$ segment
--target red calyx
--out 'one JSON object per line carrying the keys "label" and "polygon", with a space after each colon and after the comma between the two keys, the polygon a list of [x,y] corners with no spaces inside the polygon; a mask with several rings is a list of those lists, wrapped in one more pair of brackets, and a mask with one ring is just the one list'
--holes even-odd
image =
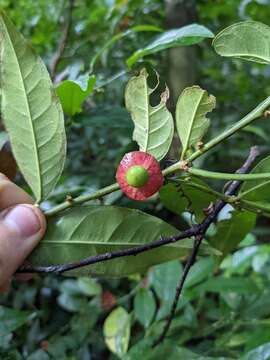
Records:
{"label": "red calyx", "polygon": [[[148,198],[157,192],[163,184],[164,179],[158,162],[153,156],[145,152],[139,151],[134,151],[125,154],[118,167],[116,174],[116,178],[119,185],[122,191],[130,198],[136,200],[142,201]],[[128,183],[127,178],[127,174],[128,170],[134,166],[138,166],[142,167],[146,170],[148,174],[148,178],[146,182],[142,186],[138,187],[132,186]]]}

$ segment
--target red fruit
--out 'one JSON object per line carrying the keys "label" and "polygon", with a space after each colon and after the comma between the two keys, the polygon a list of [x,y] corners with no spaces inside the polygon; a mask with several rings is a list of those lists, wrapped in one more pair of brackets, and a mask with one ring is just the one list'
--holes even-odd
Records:
{"label": "red fruit", "polygon": [[121,189],[129,198],[142,201],[148,198],[157,192],[163,184],[164,179],[158,162],[153,156],[145,152],[140,151],[128,152],[130,153],[125,154],[119,165],[117,170],[116,177],[118,183]]}

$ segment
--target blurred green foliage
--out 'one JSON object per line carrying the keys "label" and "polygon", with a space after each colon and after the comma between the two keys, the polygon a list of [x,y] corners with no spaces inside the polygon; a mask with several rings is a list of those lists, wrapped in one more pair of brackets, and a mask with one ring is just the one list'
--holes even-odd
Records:
{"label": "blurred green foliage", "polygon": [[[269,245],[265,243],[269,237],[269,219],[260,219],[254,234],[248,234],[234,253],[226,256],[219,269],[211,257],[200,259],[193,267],[167,339],[163,345],[153,350],[149,345],[160,333],[170,309],[182,269],[181,262],[175,261],[154,267],[144,276],[135,275],[123,280],[66,279],[59,277],[36,277],[28,283],[14,282],[10,292],[0,296],[0,359],[59,360],[111,359],[193,359],[210,360],[217,359],[270,360],[270,276]],[[56,79],[76,80],[90,71],[97,79],[94,90],[86,99],[81,113],[66,117],[68,141],[68,161],[60,183],[44,207],[62,201],[68,193],[75,195],[113,182],[116,167],[122,154],[137,147],[131,140],[133,126],[123,102],[124,87],[128,79],[142,64],[157,67],[162,78],[166,80],[170,64],[169,51],[158,53],[143,60],[130,72],[125,61],[138,49],[149,43],[155,35],[152,31],[132,32],[116,41],[111,47],[104,47],[112,37],[137,25],[150,25],[165,29],[167,22],[164,0],[75,0],[70,33],[63,56],[58,66]],[[240,118],[270,94],[269,81],[270,67],[217,57],[209,42],[205,41],[197,47],[197,83],[217,97],[217,108],[213,114],[209,138]],[[65,23],[69,4],[68,0],[19,0],[1,0],[0,4],[16,25],[31,42],[49,68],[55,55]],[[270,0],[242,0],[212,1],[199,0],[192,2],[197,14],[197,21],[215,33],[232,23],[246,19],[259,20],[269,25]],[[259,143],[265,152],[269,151],[269,122],[261,120],[218,147],[200,161],[206,168],[231,172],[246,158],[250,144]],[[174,216],[154,200],[135,206],[155,214],[177,226],[191,220],[188,216],[184,219]],[[103,199],[105,204],[113,204],[116,200],[126,206],[134,206],[132,202],[115,193]],[[209,234],[214,242],[219,229],[213,225]],[[90,61],[100,52],[93,67]],[[109,349],[105,343],[105,338],[111,343]],[[179,4],[183,6],[188,2],[179,0]],[[117,311],[118,316],[113,316],[112,310]]]}

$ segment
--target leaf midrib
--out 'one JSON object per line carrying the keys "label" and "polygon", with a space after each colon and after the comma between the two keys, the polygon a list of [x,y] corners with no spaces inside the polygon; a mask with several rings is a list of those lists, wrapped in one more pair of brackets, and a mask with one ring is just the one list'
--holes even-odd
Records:
{"label": "leaf midrib", "polygon": [[[26,94],[26,90],[21,68],[18,59],[17,53],[12,41],[7,27],[3,16],[1,13],[2,21],[2,22],[5,27],[7,36],[16,61],[19,70],[19,74],[23,86],[25,102],[27,106],[26,106],[28,114],[28,120],[30,119],[30,127],[32,131],[35,148],[35,156],[39,175],[41,174],[40,165],[39,161],[38,150],[35,131],[34,128],[33,123],[31,120],[32,119],[29,102],[27,97]],[[39,195],[37,199],[35,200],[39,201],[42,197],[42,189],[41,176],[39,176]]]}
{"label": "leaf midrib", "polygon": [[261,187],[263,187],[270,183],[270,180],[268,180],[255,186],[250,188],[247,190],[241,193],[240,194],[241,198],[245,196],[251,192],[252,192],[259,189]]}
{"label": "leaf midrib", "polygon": [[146,96],[146,100],[147,116],[147,131],[146,142],[145,146],[144,151],[147,151],[148,149],[149,140],[150,134],[150,121],[149,106],[150,108],[149,100],[148,87],[147,82],[147,78],[148,77],[144,76],[144,84]]}
{"label": "leaf midrib", "polygon": [[[41,246],[45,244],[57,244],[61,245],[65,244],[72,245],[89,245],[87,246],[95,245],[100,245],[111,246],[109,245],[118,246],[130,246],[134,247],[143,245],[145,243],[131,243],[111,242],[97,242],[77,241],[71,241],[67,240],[63,241],[59,240],[47,240],[45,239],[40,242],[39,246]],[[193,246],[184,246],[183,244],[179,245],[173,244],[168,244],[164,246],[180,247],[185,248],[189,248],[189,249]],[[188,238],[185,239],[188,240]]]}
{"label": "leaf midrib", "polygon": [[192,118],[192,121],[190,123],[190,127],[188,129],[188,135],[186,140],[185,145],[182,152],[181,158],[182,160],[188,148],[188,146],[192,132],[193,126],[195,122],[196,117],[198,109],[202,99],[205,92],[206,91],[202,91],[197,103],[196,102],[196,106],[194,106],[194,110]]}

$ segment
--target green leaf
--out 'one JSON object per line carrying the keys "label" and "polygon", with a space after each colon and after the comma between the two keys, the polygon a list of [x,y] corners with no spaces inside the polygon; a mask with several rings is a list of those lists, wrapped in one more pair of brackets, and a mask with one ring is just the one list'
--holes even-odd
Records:
{"label": "green leaf", "polygon": [[196,285],[206,278],[213,272],[215,263],[214,262],[213,258],[209,257],[198,260],[192,267],[185,282],[185,288],[189,288],[194,286],[195,285]]}
{"label": "green leaf", "polygon": [[102,293],[102,289],[95,279],[84,277],[78,279],[78,286],[81,292],[86,295],[89,296],[98,296]]}
{"label": "green leaf", "polygon": [[72,312],[77,312],[81,311],[81,309],[87,305],[86,299],[81,297],[70,295],[66,293],[64,293],[60,295],[57,300],[58,300],[59,307],[60,306],[67,311]]}
{"label": "green leaf", "polygon": [[237,246],[254,227],[256,223],[256,214],[246,211],[238,211],[232,210],[230,213],[230,218],[222,220],[217,223],[216,230],[215,234],[209,238],[209,243],[215,248],[222,252],[223,256],[225,256],[236,248]]}
{"label": "green leaf", "polygon": [[169,48],[181,46],[189,46],[200,42],[206,38],[211,38],[215,36],[210,30],[203,26],[198,24],[191,24],[180,28],[167,31],[158,36],[155,40],[143,48],[138,50],[129,57],[126,62],[127,62],[128,67],[132,67],[138,60],[147,55],[149,55]]}
{"label": "green leaf", "polygon": [[37,350],[28,357],[28,360],[50,360],[49,355],[44,351],[40,349]]}
{"label": "green leaf", "polygon": [[45,65],[29,44],[17,31],[5,14],[1,11],[0,16],[1,50],[0,60],[1,64],[0,72],[1,78],[1,103],[3,119],[10,138],[13,152],[22,174],[34,193],[37,201],[44,200],[54,187],[63,170],[66,148],[66,142],[62,109],[59,101],[56,96]]}
{"label": "green leaf", "polygon": [[[270,179],[265,179],[261,180],[256,180],[248,181],[244,182],[241,188],[239,193],[241,197],[242,198],[246,200],[253,201],[258,201],[269,202],[270,200]],[[254,168],[251,172],[251,174],[255,174],[264,173],[270,172],[270,156],[267,156],[267,157],[260,161]]]}
{"label": "green leaf", "polygon": [[[119,207],[94,205],[90,206],[74,207],[53,218],[49,218],[48,225],[48,229],[45,237],[31,255],[29,259],[33,265],[42,265],[61,264],[79,261],[86,257],[117,250],[125,249],[147,243],[158,239],[162,236],[176,235],[179,231],[170,225],[157,218],[136,210]],[[179,242],[149,251],[133,257],[123,257],[81,268],[71,273],[81,276],[90,274],[111,277],[119,277],[138,272],[143,272],[152,265],[187,255],[192,247],[193,241],[190,239],[186,239]],[[213,253],[213,250],[206,245],[202,245],[202,253]]]}
{"label": "green leaf", "polygon": [[185,155],[187,150],[197,145],[197,143],[201,141],[204,135],[208,129],[210,124],[210,120],[206,116],[206,114],[214,109],[216,104],[215,97],[211,95],[208,95],[206,91],[197,86],[185,88],[178,99],[176,107],[176,121],[177,131],[181,141],[183,148],[181,158],[183,159]]}
{"label": "green leaf", "polygon": [[162,29],[159,27],[151,25],[138,25],[130,28],[126,31],[118,33],[115,35],[108,41],[102,46],[100,50],[96,52],[96,53],[90,62],[90,72],[92,72],[95,65],[98,59],[101,58],[102,54],[110,48],[117,42],[122,39],[131,35],[138,32],[162,32]]}
{"label": "green leaf", "polygon": [[244,21],[232,25],[226,28],[216,35],[213,41],[213,45],[215,50],[219,55],[227,57],[233,57],[264,64],[270,64],[270,27],[262,23],[254,21]]}
{"label": "green leaf", "polygon": [[3,337],[8,334],[14,331],[26,323],[30,320],[35,316],[35,314],[27,311],[21,311],[14,309],[10,309],[6,307],[2,306],[0,306],[0,336]]}
{"label": "green leaf", "polygon": [[130,336],[130,329],[131,325],[130,316],[124,308],[118,307],[109,314],[104,323],[103,330],[106,344],[111,351],[121,357],[127,352]]}
{"label": "green leaf", "polygon": [[270,342],[267,343],[262,345],[250,351],[240,358],[240,360],[269,360],[270,356]]}
{"label": "green leaf", "polygon": [[142,325],[146,328],[150,325],[153,319],[155,313],[156,307],[156,303],[153,294],[149,289],[141,288],[136,294],[136,295],[134,299],[134,312],[135,316]]}
{"label": "green leaf", "polygon": [[[60,100],[65,114],[71,116],[82,111],[82,104],[87,97],[91,94],[94,88],[96,82],[96,78],[93,74],[92,76],[87,76],[87,79],[83,78],[74,81],[70,80],[66,80],[60,83],[56,88],[56,92]],[[86,84],[84,83],[86,79]]]}
{"label": "green leaf", "polygon": [[162,301],[162,305],[159,310],[157,315],[157,319],[165,318],[170,312],[175,296],[175,292],[177,287],[179,283],[180,278],[182,275],[183,270],[180,261],[174,260],[154,267],[149,273],[149,284],[152,286],[160,300]]}
{"label": "green leaf", "polygon": [[140,359],[149,360],[184,360],[232,360],[231,358],[217,357],[211,357],[199,355],[193,352],[186,348],[178,346],[175,341],[165,340],[162,344],[152,348],[152,344],[149,338],[145,338],[136,344],[135,344],[124,357],[123,360],[142,360]]}
{"label": "green leaf", "polygon": [[258,292],[257,285],[251,279],[239,277],[225,278],[221,276],[217,276],[210,279],[193,289],[193,291],[200,292],[226,293],[230,292],[242,294],[253,294]]}
{"label": "green leaf", "polygon": [[138,144],[141,151],[147,152],[154,156],[157,160],[161,160],[167,153],[171,144],[174,130],[173,119],[171,114],[166,107],[166,103],[169,97],[169,92],[167,87],[161,95],[161,99],[159,104],[153,107],[150,105],[150,96],[156,88],[150,89],[147,83],[148,74],[146,69],[142,69],[139,75],[131,78],[128,83],[126,89],[125,94],[126,108],[130,113],[135,126],[133,134],[133,138]]}
{"label": "green leaf", "polygon": [[182,181],[178,183],[169,183],[165,185],[161,188],[159,193],[161,201],[165,207],[176,214],[181,215],[184,211],[188,211],[193,214],[198,222],[202,220],[205,216],[204,210],[208,207],[210,203],[216,200],[215,196],[209,194],[201,190],[192,187],[192,184],[203,186],[205,189],[209,189],[208,185],[198,179],[192,178],[187,181]]}

